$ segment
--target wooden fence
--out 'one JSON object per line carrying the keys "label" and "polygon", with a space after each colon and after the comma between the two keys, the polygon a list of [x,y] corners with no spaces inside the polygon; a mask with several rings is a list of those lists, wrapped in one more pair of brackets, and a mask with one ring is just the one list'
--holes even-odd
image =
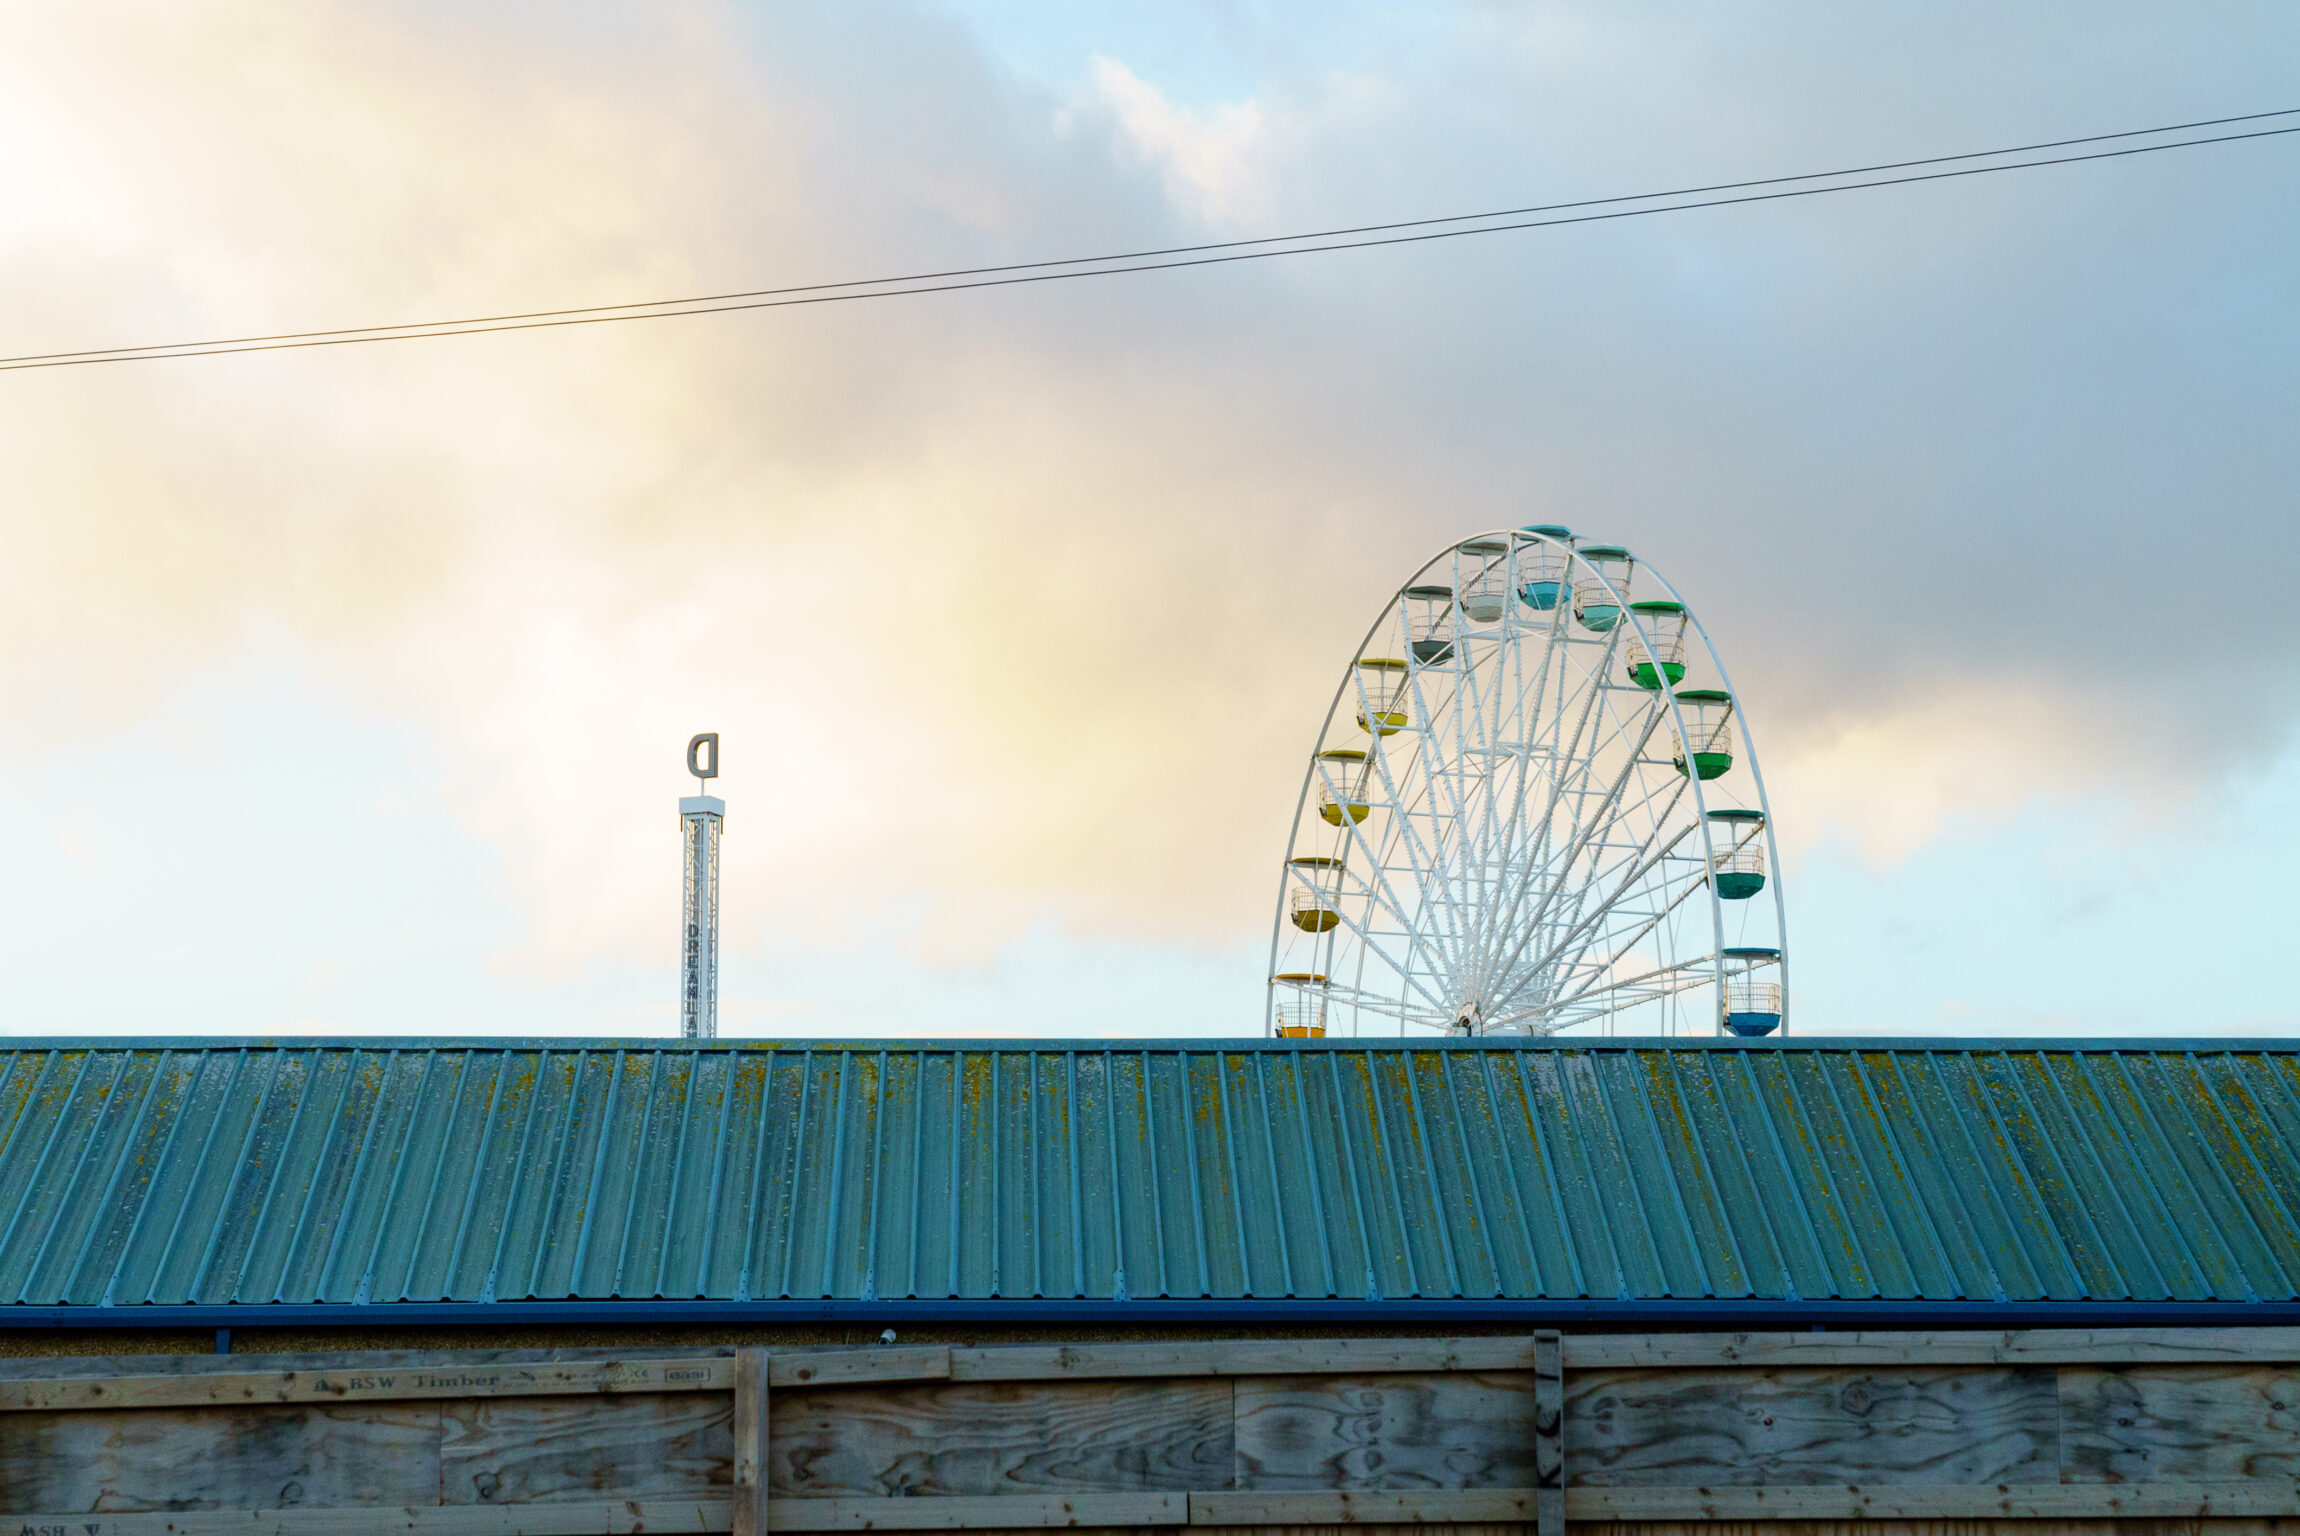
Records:
{"label": "wooden fence", "polygon": [[978,1531],[1195,1526],[1254,1536],[1337,1527],[1450,1526],[1452,1536],[1492,1536],[1501,1526],[1560,1536],[1567,1521],[1650,1535],[1687,1523],[1795,1521],[1885,1527],[2014,1520],[2099,1529],[2107,1521],[2241,1521],[2262,1530],[2300,1510],[2300,1329],[1602,1336],[884,1348],[578,1359],[538,1352],[108,1361],[94,1364],[0,1363],[60,1374],[0,1377],[0,1536],[258,1536],[377,1531],[534,1536],[597,1532]]}

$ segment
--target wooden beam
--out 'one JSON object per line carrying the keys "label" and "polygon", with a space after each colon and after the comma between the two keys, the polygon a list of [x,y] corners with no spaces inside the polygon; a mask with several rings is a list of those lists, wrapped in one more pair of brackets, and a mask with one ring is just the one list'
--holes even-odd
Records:
{"label": "wooden beam", "polygon": [[729,1506],[723,1501],[584,1503],[393,1508],[315,1508],[99,1514],[0,1515],[0,1526],[13,1536],[24,1530],[55,1536],[372,1536],[376,1533],[409,1533],[413,1536],[620,1536],[624,1533],[721,1533],[729,1530]]}
{"label": "wooden beam", "polygon": [[637,1361],[459,1365],[449,1361],[423,1365],[321,1370],[0,1380],[0,1412],[380,1401],[729,1390],[733,1383],[733,1360],[717,1356]]}
{"label": "wooden beam", "polygon": [[772,1385],[797,1388],[890,1381],[945,1380],[953,1378],[953,1350],[945,1345],[910,1347],[887,1347],[773,1355],[770,1372]]}
{"label": "wooden beam", "polygon": [[1088,1495],[1011,1495],[987,1497],[776,1499],[770,1505],[770,1528],[775,1531],[920,1531],[967,1529],[1176,1526],[1188,1523],[1190,1495],[1179,1493],[1124,1493]]}
{"label": "wooden beam", "polygon": [[1257,1340],[957,1348],[949,1352],[954,1380],[1023,1380],[1189,1376],[1399,1373],[1533,1369],[1534,1340],[1530,1335],[1406,1340],[1350,1339],[1275,1341]]}
{"label": "wooden beam", "polygon": [[[1106,1495],[774,1500],[769,1507],[770,1531],[915,1531],[1167,1526],[1525,1524],[1538,1520],[1537,1489],[1428,1491],[1135,1493]],[[1994,1486],[1839,1486],[1574,1488],[1566,1491],[1566,1513],[1572,1521],[1675,1521],[2289,1518],[2300,1514],[2300,1485],[2289,1478],[2217,1484],[2050,1484]],[[116,1514],[0,1514],[0,1530],[48,1536],[351,1536],[390,1531],[425,1536],[618,1536],[622,1533],[730,1531],[733,1509],[723,1500],[426,1507],[186,1511]]]}
{"label": "wooden beam", "polygon": [[1535,1412],[1534,1420],[1537,1503],[1537,1536],[1565,1536],[1565,1511],[1563,1481],[1564,1460],[1563,1439],[1565,1408],[1563,1357],[1560,1335],[1555,1330],[1536,1334],[1534,1377]]}
{"label": "wooden beam", "polygon": [[1536,1489],[1512,1489],[1190,1493],[1188,1497],[1190,1523],[1195,1526],[1488,1523],[1532,1523],[1537,1517]]}
{"label": "wooden beam", "polygon": [[[772,1385],[785,1388],[942,1379],[1004,1381],[1533,1370],[1537,1345],[1532,1336],[1459,1339],[1230,1341],[954,1348],[939,1345],[777,1353],[769,1361]],[[728,1391],[733,1387],[734,1360],[723,1354],[661,1359],[459,1364],[450,1357],[418,1365],[347,1362],[344,1368],[0,1379],[0,1412],[705,1391]],[[2300,1362],[2300,1328],[2176,1329],[1597,1335],[1566,1335],[1562,1341],[1562,1369],[2005,1365]]]}
{"label": "wooden beam", "polygon": [[2300,1328],[2242,1328],[2077,1329],[2012,1331],[1709,1333],[1566,1336],[1564,1361],[1568,1369],[1905,1364],[1942,1365],[2040,1365],[2088,1363],[2205,1362],[2263,1363],[2300,1361]]}
{"label": "wooden beam", "polygon": [[768,1530],[769,1360],[766,1350],[740,1348],[735,1355],[733,1422],[733,1457],[731,1475],[734,1496],[731,1518],[733,1536],[765,1536]]}
{"label": "wooden beam", "polygon": [[1895,1485],[1865,1486],[1575,1487],[1566,1491],[1566,1514],[1572,1521],[1804,1521],[2038,1519],[2175,1519],[2300,1516],[2300,1484],[2286,1477],[2223,1484],[2037,1484],[1984,1487]]}

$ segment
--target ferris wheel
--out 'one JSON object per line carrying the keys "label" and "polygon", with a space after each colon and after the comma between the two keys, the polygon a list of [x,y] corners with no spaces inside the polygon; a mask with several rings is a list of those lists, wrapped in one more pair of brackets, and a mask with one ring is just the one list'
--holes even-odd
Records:
{"label": "ferris wheel", "polygon": [[1545,1034],[1579,1026],[1615,1033],[1766,1035],[1786,1023],[1785,910],[1769,812],[1747,723],[1709,635],[1672,585],[1619,546],[1581,542],[1565,527],[1538,526],[1479,535],[1434,556],[1391,599],[1346,669],[1309,763],[1281,876],[1271,953],[1267,1029],[1285,1037],[1408,1031]]}

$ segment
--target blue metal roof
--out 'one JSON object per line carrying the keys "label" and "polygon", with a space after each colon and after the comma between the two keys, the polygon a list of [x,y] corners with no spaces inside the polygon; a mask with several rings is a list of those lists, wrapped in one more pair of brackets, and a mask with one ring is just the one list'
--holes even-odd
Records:
{"label": "blue metal roof", "polygon": [[2300,1300],[2300,1048],[2256,1042],[1061,1042],[141,1041],[55,1040],[0,1050],[0,1322],[59,1307],[300,1309],[309,1305],[602,1301],[1085,1301],[1481,1300],[1601,1303],[2256,1303]]}

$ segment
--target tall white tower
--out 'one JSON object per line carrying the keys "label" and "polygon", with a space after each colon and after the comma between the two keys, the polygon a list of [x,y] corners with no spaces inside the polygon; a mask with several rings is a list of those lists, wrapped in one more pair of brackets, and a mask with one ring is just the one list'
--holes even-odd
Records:
{"label": "tall white tower", "polygon": [[[679,804],[684,848],[683,961],[681,1008],[682,1036],[688,1039],[716,1039],[717,1023],[720,848],[725,807],[723,800],[706,794],[682,797]],[[699,733],[689,741],[686,766],[702,787],[719,772],[719,738],[717,733]]]}

